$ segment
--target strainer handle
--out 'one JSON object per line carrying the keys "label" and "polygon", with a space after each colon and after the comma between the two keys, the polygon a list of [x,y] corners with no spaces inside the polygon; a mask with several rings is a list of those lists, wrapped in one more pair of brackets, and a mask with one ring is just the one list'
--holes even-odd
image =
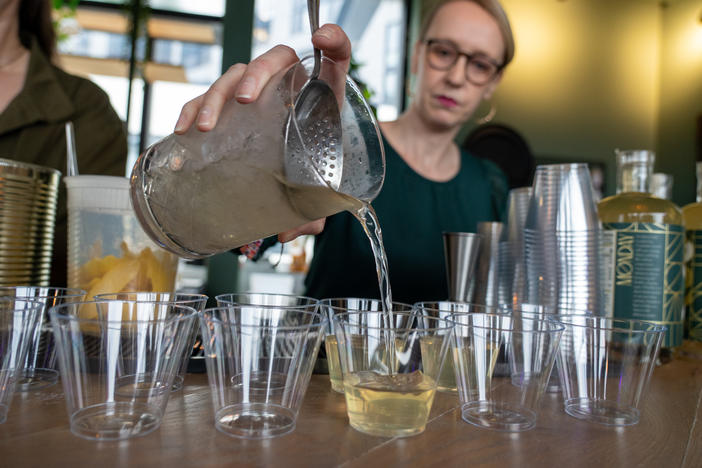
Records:
{"label": "strainer handle", "polygon": [[[307,2],[309,19],[311,34],[313,34],[319,27],[319,0],[308,0]],[[319,76],[321,61],[321,52],[318,48],[314,48],[314,67],[312,72],[311,79],[315,79]]]}

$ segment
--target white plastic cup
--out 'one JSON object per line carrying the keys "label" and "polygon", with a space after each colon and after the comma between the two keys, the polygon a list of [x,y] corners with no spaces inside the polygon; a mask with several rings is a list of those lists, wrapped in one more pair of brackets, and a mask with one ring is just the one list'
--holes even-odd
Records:
{"label": "white plastic cup", "polygon": [[67,188],[68,224],[68,287],[87,290],[86,298],[90,299],[97,294],[129,291],[166,292],[173,291],[177,269],[178,257],[157,246],[142,229],[131,206],[129,194],[129,180],[125,177],[83,175],[64,178]]}

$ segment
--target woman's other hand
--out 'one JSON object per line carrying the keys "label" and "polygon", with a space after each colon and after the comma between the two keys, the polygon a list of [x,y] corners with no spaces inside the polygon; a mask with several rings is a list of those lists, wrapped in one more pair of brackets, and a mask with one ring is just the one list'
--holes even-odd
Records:
{"label": "woman's other hand", "polygon": [[315,235],[320,233],[323,231],[325,224],[325,218],[321,218],[288,231],[283,232],[278,235],[278,241],[282,243],[289,242],[302,235]]}
{"label": "woman's other hand", "polygon": [[[293,49],[283,45],[277,45],[248,64],[236,64],[231,67],[210,87],[206,93],[186,103],[182,109],[174,130],[178,134],[185,133],[195,122],[199,131],[208,131],[214,128],[225,102],[233,98],[244,104],[255,101],[264,87],[274,74],[299,60]],[[319,28],[312,37],[312,44],[321,50],[325,56],[331,59],[347,70],[351,55],[351,45],[347,36],[339,26],[332,24],[326,24]],[[321,219],[304,226],[318,225]],[[316,232],[300,232],[299,236],[304,233],[312,234]]]}

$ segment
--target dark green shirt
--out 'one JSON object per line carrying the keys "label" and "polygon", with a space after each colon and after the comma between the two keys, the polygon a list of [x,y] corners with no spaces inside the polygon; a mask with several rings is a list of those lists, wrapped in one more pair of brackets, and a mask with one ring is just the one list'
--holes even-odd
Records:
{"label": "dark green shirt", "polygon": [[[11,159],[53,168],[65,173],[66,163],[65,123],[70,120],[74,124],[79,173],[125,176],[127,153],[126,133],[123,123],[113,109],[105,92],[89,80],[68,74],[52,64],[43,54],[35,41],[33,41],[27,74],[23,88],[0,116],[0,158]],[[67,243],[66,227],[67,223],[65,189],[62,182],[60,185],[50,284],[54,286],[65,286],[67,273],[66,257]]]}
{"label": "dark green shirt", "polygon": [[[444,258],[442,231],[476,232],[478,221],[501,221],[505,210],[508,188],[505,176],[497,166],[490,162],[462,151],[460,172],[448,182],[433,182],[421,176],[411,169],[390,145],[385,142],[386,160],[386,176],[381,192],[372,203],[378,217],[388,258],[389,276],[394,300],[407,303],[422,301],[445,300],[448,296]],[[347,297],[379,298],[379,288],[374,261],[369,241],[357,220],[346,211],[327,218],[324,231],[316,237],[314,254],[306,280],[307,294],[316,298]]]}

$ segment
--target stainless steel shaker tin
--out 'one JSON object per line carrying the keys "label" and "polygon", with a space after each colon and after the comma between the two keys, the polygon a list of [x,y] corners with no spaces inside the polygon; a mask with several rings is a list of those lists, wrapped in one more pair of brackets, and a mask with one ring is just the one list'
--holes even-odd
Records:
{"label": "stainless steel shaker tin", "polygon": [[48,286],[55,225],[60,171],[47,167],[0,158],[0,286],[29,285]]}

